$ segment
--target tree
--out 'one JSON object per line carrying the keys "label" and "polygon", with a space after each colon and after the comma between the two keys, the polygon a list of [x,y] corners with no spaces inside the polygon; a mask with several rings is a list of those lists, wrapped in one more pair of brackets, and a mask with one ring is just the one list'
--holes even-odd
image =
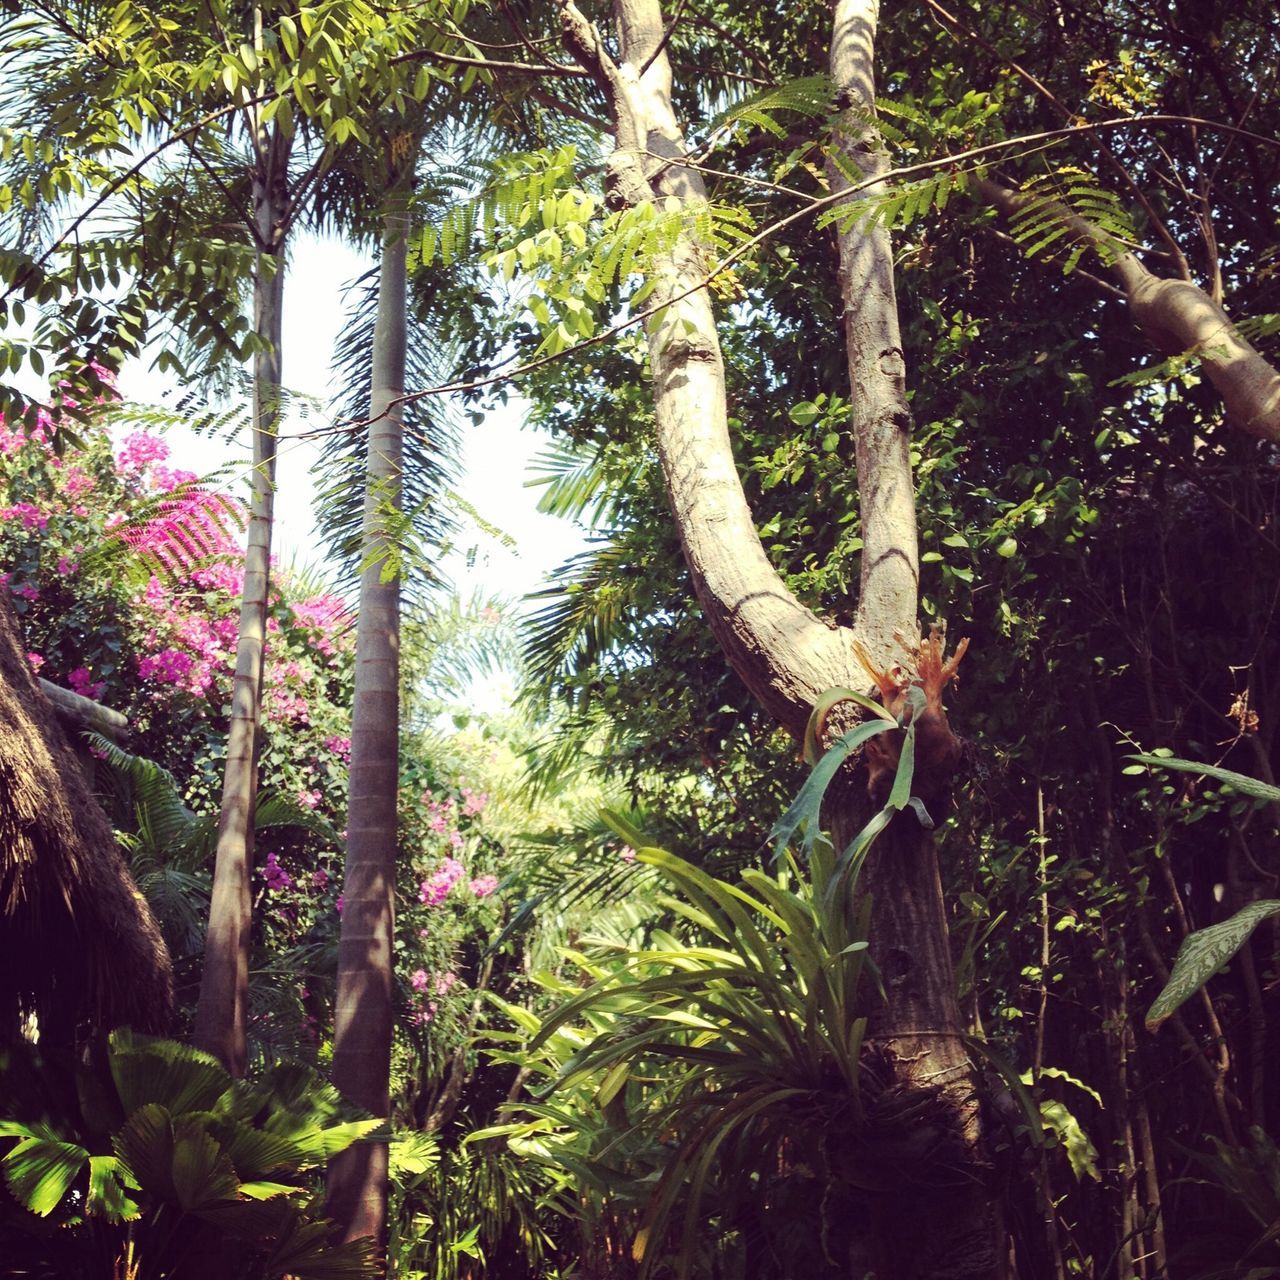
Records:
{"label": "tree", "polygon": [[[394,893],[398,837],[400,666],[400,575],[392,550],[401,503],[407,308],[407,186],[416,158],[416,141],[406,133],[394,135],[387,162],[386,208],[373,347],[356,660],[343,916],[335,1009],[333,1081],[346,1098],[377,1116],[389,1116],[393,996]],[[382,1144],[351,1149],[332,1164],[329,1177],[329,1202],[348,1239],[386,1237],[387,1149]]]}
{"label": "tree", "polygon": [[[915,649],[918,568],[908,447],[910,423],[887,237],[882,230],[867,233],[852,216],[841,238],[841,283],[854,409],[864,546],[858,613],[853,631],[827,627],[792,595],[766,557],[738,478],[728,431],[724,376],[702,245],[688,230],[653,261],[648,346],[655,398],[657,443],[684,555],[704,614],[732,666],[764,706],[798,737],[825,691],[861,682],[855,644],[885,671],[896,661],[895,632]],[[876,905],[871,950],[885,981],[886,999],[872,1017],[870,1040],[892,1056],[905,1080],[942,1081],[970,1147],[968,1177],[961,1192],[945,1191],[911,1205],[911,1216],[929,1221],[929,1230],[906,1231],[885,1212],[869,1218],[868,1263],[904,1276],[940,1274],[988,1276],[1002,1273],[1000,1230],[986,1182],[973,1072],[961,1036],[936,857],[930,838],[913,816],[903,816],[868,861],[866,891]],[[608,57],[599,35],[570,0],[558,0],[567,45],[596,80],[609,103],[619,145],[608,163],[613,199],[625,208],[674,199],[686,208],[706,201],[697,170],[682,164],[685,144],[671,105],[672,84],[660,5],[624,2],[615,9],[620,60]],[[854,135],[841,141],[846,155],[857,154],[871,179],[881,164],[871,119],[876,4],[843,4],[837,9],[831,68]],[[831,819],[836,842],[843,848],[862,824],[863,803],[850,788]],[[945,792],[950,755],[945,746],[923,765],[937,773],[924,781],[934,796]],[[831,162],[844,177],[838,150]]]}

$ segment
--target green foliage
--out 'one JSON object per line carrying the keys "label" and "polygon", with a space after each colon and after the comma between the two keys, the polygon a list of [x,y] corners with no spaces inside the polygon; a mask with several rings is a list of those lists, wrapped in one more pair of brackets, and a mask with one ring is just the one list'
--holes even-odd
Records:
{"label": "green foliage", "polygon": [[[826,753],[811,776],[818,779],[774,831],[782,848],[805,822],[806,871],[791,857],[775,875],[751,868],[732,884],[644,841],[639,831],[615,814],[607,820],[675,893],[660,900],[672,922],[638,948],[604,944],[564,952],[587,985],[544,974],[538,979],[561,1002],[540,1020],[506,1003],[501,1006],[519,1030],[500,1037],[523,1047],[493,1054],[546,1078],[541,1102],[509,1107],[517,1118],[470,1136],[473,1143],[505,1136],[517,1151],[568,1170],[610,1204],[631,1205],[639,1216],[632,1249],[644,1275],[669,1265],[682,1276],[709,1261],[703,1243],[713,1231],[731,1252],[750,1230],[774,1235],[771,1253],[797,1227],[780,1209],[775,1222],[763,1208],[774,1197],[789,1203],[801,1183],[821,1205],[819,1265],[829,1264],[837,1230],[825,1215],[846,1193],[910,1173],[918,1154],[945,1162],[948,1139],[928,1090],[886,1088],[863,1044],[870,995],[866,936],[871,904],[853,905],[860,860],[910,792],[911,751],[903,749],[894,798],[840,858],[817,829],[821,793],[851,750],[870,735],[853,731]],[[889,731],[897,726],[877,719],[863,730]]]}
{"label": "green foliage", "polygon": [[[1031,259],[1048,256],[1065,240],[1070,248],[1062,271],[1067,275],[1075,268],[1086,249],[1092,249],[1107,266],[1128,250],[1138,235],[1118,196],[1099,184],[1090,172],[1074,166],[1061,166],[1023,186],[1025,197],[1011,222],[1011,234]],[[1090,229],[1088,236],[1081,236],[1073,217],[1083,220]]]}
{"label": "green foliage", "polygon": [[1147,1030],[1156,1031],[1184,1003],[1200,990],[1247,943],[1258,925],[1280,914],[1280,901],[1263,899],[1249,904],[1224,921],[1189,933],[1182,942],[1167,983],[1146,1013]]}
{"label": "green foliage", "polygon": [[6,1084],[0,1138],[12,1140],[0,1159],[5,1185],[22,1212],[8,1215],[1,1232],[7,1257],[27,1267],[118,1269],[124,1258],[175,1277],[202,1274],[211,1256],[220,1257],[230,1273],[258,1280],[295,1276],[300,1280],[335,1280],[373,1274],[371,1253],[362,1245],[335,1244],[320,1210],[314,1175],[329,1157],[374,1133],[381,1122],[355,1115],[323,1079],[303,1066],[278,1064],[251,1081],[233,1081],[213,1057],[175,1042],[139,1037],[118,1029],[88,1062],[61,1063],[20,1042],[4,1051]]}

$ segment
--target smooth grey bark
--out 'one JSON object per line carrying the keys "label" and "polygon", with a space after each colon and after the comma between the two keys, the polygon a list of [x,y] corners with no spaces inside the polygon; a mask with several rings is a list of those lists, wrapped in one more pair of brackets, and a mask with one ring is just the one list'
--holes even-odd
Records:
{"label": "smooth grey bark", "polygon": [[[655,400],[657,446],[683,550],[700,605],[731,664],[764,707],[798,736],[820,694],[835,686],[864,686],[867,678],[854,655],[855,637],[879,665],[889,666],[916,638],[918,568],[913,485],[909,462],[910,426],[888,238],[853,230],[841,238],[841,285],[847,333],[864,546],[861,593],[854,630],[827,626],[794,598],[766,559],[736,471],[728,429],[723,364],[706,274],[709,257],[690,231],[653,266],[651,303],[671,302],[649,322],[648,341]],[[960,1189],[908,1195],[902,1211],[917,1221],[905,1227],[887,1205],[867,1217],[866,1255],[851,1261],[852,1273],[904,1280],[927,1276],[991,1278],[1004,1274],[1000,1225],[981,1150],[974,1070],[964,1050],[937,861],[931,839],[910,815],[891,825],[863,874],[874,901],[871,949],[885,976],[888,999],[874,1014],[873,1037],[905,1084],[936,1087],[950,1107],[949,1124],[961,1147]],[[700,176],[684,159],[684,139],[671,107],[671,77],[659,0],[615,0],[613,8],[619,44],[619,60],[609,57],[596,31],[571,0],[557,0],[565,43],[607,94],[618,146],[609,163],[609,199],[620,206],[666,199],[694,205],[706,199]],[[840,4],[832,65],[848,107],[871,103],[876,5],[864,1]],[[882,164],[873,125],[851,114],[841,139],[858,172],[874,177]],[[847,781],[833,798],[835,839],[850,839],[866,818],[866,794]],[[920,1231],[919,1216],[932,1214],[939,1230]],[[954,744],[939,710],[939,730]]]}
{"label": "smooth grey bark", "polygon": [[[979,1101],[981,1081],[965,1045],[949,943],[949,931],[934,839],[909,812],[898,817],[873,848],[860,877],[858,893],[872,899],[870,953],[881,975],[886,999],[869,1010],[868,1043],[891,1056],[899,1083],[939,1089],[956,1139],[948,1157],[957,1163],[957,1177],[876,1198],[868,1219],[868,1258],[877,1275],[906,1280],[917,1277],[1000,1278],[1006,1269],[1003,1225],[983,1135]],[[838,219],[839,277],[851,392],[852,418],[864,544],[856,627],[877,667],[885,667],[902,651],[894,636],[916,637],[919,571],[905,361],[900,338],[891,243],[886,231],[849,217]],[[880,175],[888,165],[875,121],[875,52],[880,0],[836,0],[830,62],[840,116],[828,171],[834,192]],[[833,840],[842,849],[854,838],[867,814],[854,795],[833,806]],[[922,755],[917,790],[937,785]],[[853,203],[876,195],[872,184],[851,197]],[[926,724],[922,718],[917,732],[923,749]],[[951,731],[942,720],[943,743]]]}
{"label": "smooth grey bark", "polygon": [[[882,225],[869,229],[856,224],[838,232],[840,290],[851,395],[851,415],[864,545],[862,556],[856,629],[874,660],[885,667],[902,655],[895,632],[913,641],[917,630],[919,569],[914,484],[910,461],[912,421],[907,399],[905,360],[901,344],[890,239]],[[833,194],[853,186],[847,171],[856,172],[863,183],[881,176],[888,164],[874,123],[874,54],[878,4],[865,0],[841,0],[837,3],[829,68],[842,111],[834,142],[844,165],[829,160],[827,170]],[[884,188],[878,183],[861,189],[861,198],[872,197]]]}
{"label": "smooth grey bark", "polygon": [[[727,659],[762,705],[782,724],[799,736],[819,694],[853,678],[851,632],[826,625],[796,599],[767,560],[737,474],[728,427],[723,363],[709,290],[702,286],[709,260],[692,235],[684,235],[655,267],[650,305],[673,299],[648,325],[648,342],[655,396],[658,451],[677,528],[697,598]],[[617,132],[617,147],[609,162],[610,200],[629,205],[670,197],[695,205],[706,199],[700,174],[678,162],[684,153],[683,136],[671,107],[671,68],[662,44],[662,13],[657,0],[622,0],[614,6],[622,61],[610,59],[594,29],[571,0],[557,0],[565,43],[607,94]]]}
{"label": "smooth grey bark", "polygon": [[[1072,241],[1090,246],[1120,284],[1134,320],[1157,354],[1166,357],[1190,352],[1200,359],[1206,376],[1222,398],[1230,425],[1261,439],[1280,441],[1280,374],[1240,333],[1225,311],[1210,295],[1190,281],[1162,278],[1149,271],[1136,255],[1064,205],[1057,206],[1057,214],[1071,230]],[[1008,217],[1034,205],[1044,208],[1044,200],[986,178],[976,178],[971,185],[980,198]]]}
{"label": "smooth grey bark", "polygon": [[277,130],[258,132],[252,202],[259,246],[254,291],[254,331],[259,343],[253,362],[253,475],[241,605],[224,779],[204,962],[194,1033],[194,1044],[217,1056],[235,1077],[243,1076],[247,1067],[247,1002],[252,913],[251,884],[257,780],[257,753],[268,602],[278,427],[280,417],[282,321],[286,226],[288,213],[287,176],[290,142]]}
{"label": "smooth grey bark", "polygon": [[[400,580],[391,526],[401,505],[403,412],[397,402],[404,393],[406,354],[406,246],[408,223],[402,200],[386,215],[374,336],[349,787],[348,829],[338,967],[332,1082],[348,1100],[376,1116],[390,1116],[389,1090],[393,1023],[393,956],[399,740]],[[369,1237],[382,1244],[386,1233],[388,1150],[385,1143],[355,1144],[329,1164],[328,1211],[342,1226],[346,1240]]]}

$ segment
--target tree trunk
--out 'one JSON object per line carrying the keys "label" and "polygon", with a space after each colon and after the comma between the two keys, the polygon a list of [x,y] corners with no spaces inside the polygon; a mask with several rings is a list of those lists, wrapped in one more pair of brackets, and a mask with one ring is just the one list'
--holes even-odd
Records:
{"label": "tree trunk", "polygon": [[[1191,281],[1160,278],[1147,269],[1135,254],[1062,204],[1055,211],[1071,232],[1071,240],[1092,247],[1122,287],[1132,317],[1155,353],[1163,358],[1188,353],[1200,359],[1206,376],[1222,398],[1230,425],[1253,436],[1270,441],[1280,441],[1280,374],[1241,334],[1220,304]],[[982,199],[1008,217],[1033,205],[1044,209],[1046,201],[981,177],[972,184]]]}
{"label": "tree trunk", "polygon": [[[703,286],[709,256],[689,233],[654,265],[652,304],[671,300],[649,323],[648,339],[655,398],[657,446],[682,547],[698,599],[730,663],[763,706],[799,737],[819,696],[830,688],[868,683],[853,653],[855,634],[879,664],[904,655],[894,635],[915,639],[918,566],[905,382],[887,235],[853,231],[841,238],[842,298],[846,319],[864,543],[860,598],[855,631],[826,625],[795,600],[766,558],[737,475],[728,430],[722,358],[709,291]],[[956,1166],[942,1183],[914,1185],[893,1203],[885,1195],[867,1207],[865,1252],[850,1261],[850,1273],[902,1280],[930,1277],[998,1277],[1005,1274],[1003,1232],[980,1141],[976,1077],[962,1042],[938,867],[931,839],[910,813],[890,826],[864,870],[863,890],[873,896],[872,951],[885,981],[887,1000],[871,1020],[872,1044],[902,1086],[937,1089]],[[671,77],[659,0],[614,0],[620,57],[616,63],[573,0],[557,0],[565,43],[606,93],[617,130],[617,149],[609,162],[610,200],[629,205],[660,199],[697,203],[706,199],[700,176],[684,159],[684,141],[671,107]],[[841,3],[832,62],[848,106],[871,102],[876,5]],[[837,841],[848,842],[868,815],[864,789],[848,781],[833,789],[829,812]],[[863,123],[844,136],[859,171],[872,174],[880,164],[875,130]]]}
{"label": "tree trunk", "polygon": [[261,344],[254,357],[252,494],[224,781],[204,963],[194,1035],[196,1045],[216,1055],[235,1077],[243,1076],[247,1066],[247,998],[252,915],[251,884],[257,776],[257,751],[269,589],[273,508],[281,382],[281,331],[285,259],[286,185],[289,144],[278,131],[260,137],[253,193],[259,247],[255,285],[255,333]]}
{"label": "tree trunk", "polygon": [[[903,656],[895,631],[911,642],[917,630],[919,574],[914,485],[910,461],[912,421],[906,395],[906,370],[899,329],[891,245],[886,229],[855,224],[838,233],[840,288],[851,396],[851,409],[863,542],[856,629],[873,658],[884,667]],[[879,134],[870,120],[874,113],[874,55],[878,0],[838,0],[829,65],[842,112],[834,140],[838,155],[866,181],[880,176],[887,166]],[[833,159],[826,165],[833,192],[850,188],[852,182]],[[872,197],[883,189],[878,185],[862,189],[860,198]]]}
{"label": "tree trunk", "polygon": [[[376,1116],[388,1116],[392,1031],[394,895],[397,834],[400,579],[391,528],[401,504],[403,410],[394,402],[404,394],[406,347],[406,239],[408,223],[401,200],[386,216],[373,351],[362,569],[360,590],[343,912],[339,953],[332,1080],[347,1099]],[[343,1226],[346,1240],[368,1237],[382,1243],[386,1228],[388,1152],[383,1142],[352,1146],[330,1164],[328,1190],[330,1214]]]}

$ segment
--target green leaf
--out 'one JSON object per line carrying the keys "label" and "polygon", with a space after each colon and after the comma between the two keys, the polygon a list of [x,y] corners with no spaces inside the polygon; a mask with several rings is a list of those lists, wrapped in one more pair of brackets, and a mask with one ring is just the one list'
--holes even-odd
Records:
{"label": "green leaf", "polygon": [[111,1034],[110,1069],[126,1115],[148,1104],[157,1103],[174,1116],[189,1112],[206,1112],[231,1088],[232,1078],[214,1057],[197,1049],[172,1041],[148,1038],[120,1029]]}
{"label": "green leaf", "polygon": [[809,426],[822,416],[822,411],[817,404],[811,401],[802,401],[791,408],[788,415],[791,421],[798,426],[805,427]]}
{"label": "green leaf", "polygon": [[803,849],[806,855],[811,853],[820,830],[819,820],[821,804],[829,785],[848,756],[871,737],[897,728],[896,723],[878,719],[857,726],[838,740],[815,765],[795,800],[774,826],[769,838],[775,849],[775,856],[779,856],[799,829],[804,826]]}
{"label": "green leaf", "polygon": [[89,1156],[89,1185],[86,1207],[90,1214],[100,1216],[113,1224],[140,1217],[140,1205],[127,1195],[127,1191],[140,1189],[128,1166],[116,1156],[110,1155]]}
{"label": "green leaf", "polygon": [[1044,1125],[1054,1133],[1063,1146],[1076,1179],[1080,1181],[1086,1176],[1096,1181],[1102,1181],[1098,1166],[1098,1153],[1076,1117],[1065,1105],[1055,1100],[1045,1099],[1040,1102],[1040,1110]]}
{"label": "green leaf", "polygon": [[1255,778],[1216,766],[1187,760],[1175,757],[1144,754],[1132,754],[1125,757],[1141,764],[1211,777],[1229,785],[1247,796],[1273,803],[1280,802],[1280,788],[1265,783]]}
{"label": "green leaf", "polygon": [[1208,980],[1240,950],[1260,923],[1280,914],[1280,900],[1260,900],[1243,908],[1227,920],[1188,934],[1180,948],[1167,984],[1152,1005],[1146,1016],[1146,1028],[1153,1033],[1188,999],[1203,987]]}
{"label": "green leaf", "polygon": [[17,1144],[2,1160],[5,1183],[16,1199],[32,1212],[42,1217],[47,1216],[60,1204],[87,1161],[89,1153],[80,1145],[62,1140],[46,1125],[39,1122],[26,1127],[19,1122],[6,1122],[0,1129],[0,1136],[22,1136]]}

